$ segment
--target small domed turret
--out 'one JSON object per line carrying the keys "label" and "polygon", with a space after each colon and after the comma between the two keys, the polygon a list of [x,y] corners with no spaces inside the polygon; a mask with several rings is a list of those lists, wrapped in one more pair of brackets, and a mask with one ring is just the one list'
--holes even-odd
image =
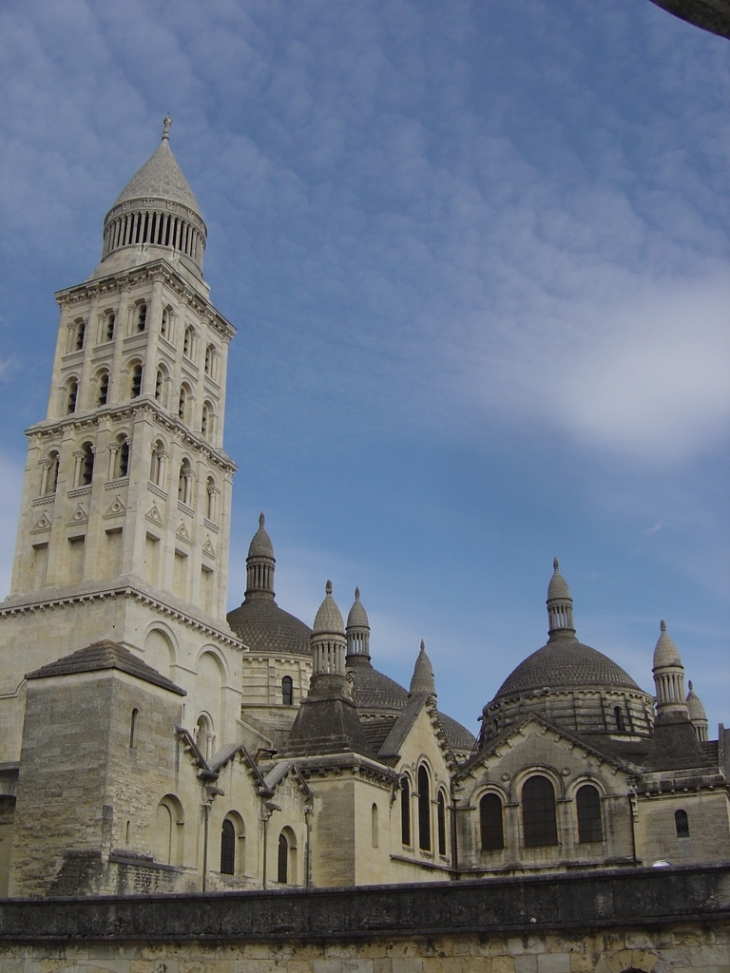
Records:
{"label": "small domed turret", "polygon": [[246,561],[247,583],[245,594],[246,599],[252,596],[274,599],[275,594],[273,587],[275,567],[275,562],[273,546],[270,538],[265,528],[265,517],[263,511],[259,517],[259,527],[250,544]]}
{"label": "small domed turret", "polygon": [[355,593],[355,599],[348,616],[346,629],[347,647],[346,665],[351,666],[353,662],[357,663],[361,660],[369,661],[370,657],[369,643],[370,631],[368,616],[360,600],[360,591],[356,586]]}
{"label": "small domed turret", "polygon": [[555,638],[570,636],[575,636],[575,630],[573,620],[573,600],[567,583],[559,571],[559,561],[555,557],[553,563],[554,572],[549,584],[547,595],[547,606],[549,626],[548,632],[551,640]]}
{"label": "small domed turret", "polygon": [[432,666],[429,658],[425,650],[425,642],[421,639],[419,654],[416,661],[410,687],[410,695],[436,695],[435,680]]}
{"label": "small domed turret", "polygon": [[680,655],[676,645],[667,632],[666,624],[663,619],[660,623],[660,636],[656,644],[653,657],[653,668],[657,669],[669,666],[674,666],[683,667]]}
{"label": "small domed turret", "polygon": [[326,584],[325,597],[315,617],[311,639],[311,645],[313,657],[313,677],[325,674],[345,675],[345,658],[346,640],[343,620],[339,609],[332,596],[332,583],[328,580]]}
{"label": "small domed turret", "polygon": [[699,741],[707,741],[709,736],[708,729],[708,719],[703,705],[698,695],[694,691],[691,679],[688,683],[689,690],[686,699],[689,717]]}
{"label": "small domed turret", "polygon": [[262,511],[259,516],[259,527],[251,541],[248,552],[248,557],[266,557],[274,559],[274,554],[273,545],[269,536],[265,528],[265,516]]}
{"label": "small domed turret", "polygon": [[671,718],[688,719],[688,710],[684,692],[684,669],[677,647],[667,632],[666,624],[663,619],[660,623],[660,636],[655,647],[653,659],[653,672],[656,690],[656,698],[657,718]]}
{"label": "small domed turret", "polygon": [[337,605],[332,596],[333,587],[332,582],[328,580],[325,587],[325,598],[321,604],[316,614],[312,630],[315,635],[321,633],[333,633],[344,637],[345,633],[344,628],[344,624],[341,613]]}

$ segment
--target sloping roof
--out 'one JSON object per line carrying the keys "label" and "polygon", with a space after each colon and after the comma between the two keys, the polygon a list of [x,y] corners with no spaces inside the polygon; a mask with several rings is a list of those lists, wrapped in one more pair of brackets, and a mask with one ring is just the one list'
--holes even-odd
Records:
{"label": "sloping roof", "polygon": [[27,674],[26,678],[30,680],[110,669],[117,669],[142,680],[181,695],[187,695],[186,691],[182,689],[119,643],[108,640],[102,640],[61,658]]}

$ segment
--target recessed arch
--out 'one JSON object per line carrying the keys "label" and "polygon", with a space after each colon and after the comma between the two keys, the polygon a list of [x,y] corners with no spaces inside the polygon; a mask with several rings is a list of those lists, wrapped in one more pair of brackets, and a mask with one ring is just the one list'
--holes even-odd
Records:
{"label": "recessed arch", "polygon": [[179,799],[173,794],[166,794],[160,801],[157,807],[154,825],[153,846],[153,858],[162,864],[181,865],[183,858],[183,834],[184,818],[182,805]]}
{"label": "recessed arch", "polygon": [[164,623],[156,621],[149,626],[144,638],[144,647],[147,662],[159,671],[165,674],[171,674],[176,664],[179,649],[177,641],[171,629]]}

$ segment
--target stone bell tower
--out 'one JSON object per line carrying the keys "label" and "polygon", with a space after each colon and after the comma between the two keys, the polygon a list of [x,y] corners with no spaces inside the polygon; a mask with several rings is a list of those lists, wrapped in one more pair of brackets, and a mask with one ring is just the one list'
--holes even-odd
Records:
{"label": "stone bell tower", "polygon": [[[222,449],[228,343],[236,331],[211,303],[202,271],[207,229],[195,198],[170,148],[168,116],[159,147],[128,184],[105,217],[101,261],[87,281],[56,293],[60,317],[46,418],[26,431],[29,441],[11,591],[0,607],[0,740],[0,761],[18,760],[24,673],[98,640],[111,639],[142,655],[147,663],[188,690],[188,706],[204,710],[219,742],[225,737],[220,722],[235,720],[240,692],[240,643],[225,623],[225,605],[233,463]],[[214,686],[205,690],[210,699],[198,704],[191,681],[203,654]]]}

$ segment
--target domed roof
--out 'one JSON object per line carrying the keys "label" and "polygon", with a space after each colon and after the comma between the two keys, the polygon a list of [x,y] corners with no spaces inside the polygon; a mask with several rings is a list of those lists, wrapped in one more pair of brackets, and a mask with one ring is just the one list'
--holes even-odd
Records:
{"label": "domed roof", "polygon": [[496,694],[495,699],[545,688],[553,690],[568,688],[621,688],[642,692],[635,682],[619,665],[602,653],[574,638],[557,638],[550,641],[520,663],[506,679]]}
{"label": "domed roof", "polygon": [[549,584],[547,595],[548,602],[555,599],[571,599],[571,594],[567,583],[559,571],[559,563],[557,558],[554,558],[553,564],[554,572]]}
{"label": "domed roof", "polygon": [[328,580],[325,587],[326,594],[325,598],[317,612],[312,630],[314,634],[324,633],[339,634],[344,635],[344,624],[340,610],[332,597],[332,583]]}
{"label": "domed roof", "polygon": [[263,511],[259,517],[259,527],[251,541],[248,552],[248,557],[265,557],[273,559],[274,555],[273,544],[265,528],[265,517]]}
{"label": "domed roof", "polygon": [[367,614],[360,600],[360,592],[358,587],[355,588],[355,600],[348,615],[347,624],[347,628],[369,628],[369,622]]}
{"label": "domed roof", "polygon": [[399,711],[405,707],[408,697],[408,693],[406,689],[389,677],[378,671],[368,664],[355,666],[349,669],[353,680],[353,693],[354,701],[358,711],[379,710],[385,709]]}
{"label": "domed roof", "polygon": [[688,684],[689,691],[686,697],[686,702],[688,706],[689,719],[693,722],[707,722],[706,712],[700,699],[693,689],[692,680]]}
{"label": "domed roof", "polygon": [[151,157],[132,178],[119,195],[112,209],[125,202],[137,199],[162,199],[176,202],[192,210],[202,219],[197,201],[169,146],[169,128],[172,120],[167,117],[165,123],[161,144]]}
{"label": "domed roof", "polygon": [[666,623],[662,620],[660,624],[661,633],[655,648],[653,658],[653,668],[657,669],[665,667],[674,666],[683,667],[680,655],[676,645],[668,634],[666,628]]}
{"label": "domed roof", "polygon": [[239,638],[254,652],[266,651],[287,654],[298,654],[311,656],[310,639],[311,631],[306,624],[279,607],[271,597],[270,599],[248,599],[239,607],[227,614],[228,623]]}
{"label": "domed roof", "polygon": [[458,752],[471,752],[475,743],[475,737],[466,727],[451,717],[438,710],[438,717],[442,727],[448,744],[451,750]]}
{"label": "domed roof", "polygon": [[423,639],[420,644],[420,650],[415,665],[410,687],[410,695],[418,694],[435,695],[436,691],[433,669],[429,658],[425,650],[425,644]]}

